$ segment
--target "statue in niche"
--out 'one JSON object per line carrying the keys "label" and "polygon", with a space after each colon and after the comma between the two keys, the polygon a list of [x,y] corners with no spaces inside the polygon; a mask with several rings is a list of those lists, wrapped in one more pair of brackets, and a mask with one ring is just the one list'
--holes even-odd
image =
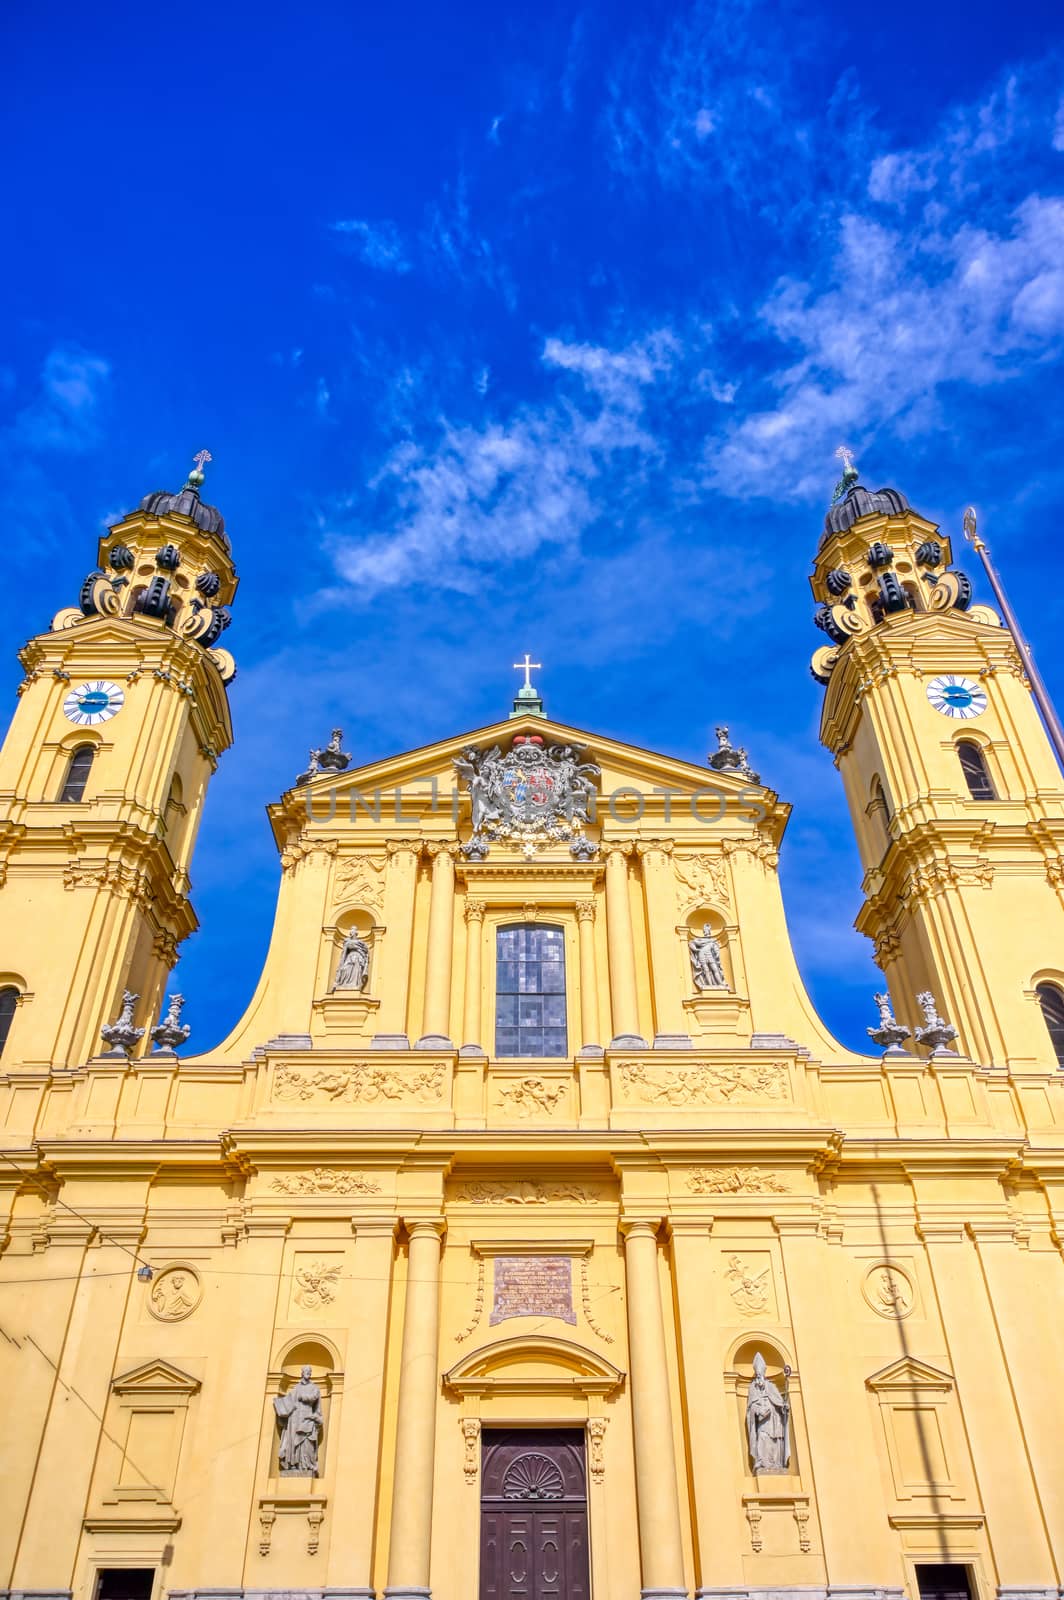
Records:
{"label": "statue in niche", "polygon": [[788,1470],[790,1462],[789,1423],[790,1401],[766,1375],[766,1361],[758,1351],[754,1358],[754,1376],[749,1386],[746,1410],[746,1427],[752,1468],[755,1474],[783,1473]]}
{"label": "statue in niche", "polygon": [[352,931],[345,939],[337,969],[333,987],[337,989],[364,990],[368,979],[369,965],[369,946],[356,931]]}
{"label": "statue in niche", "polygon": [[712,989],[727,989],[727,983],[722,963],[720,943],[713,935],[710,924],[704,924],[702,935],[693,935],[689,943],[689,951],[695,987],[701,991]]}
{"label": "statue in niche", "polygon": [[323,1427],[323,1417],[320,1388],[312,1381],[310,1365],[303,1365],[298,1383],[274,1398],[274,1407],[281,1429],[278,1456],[280,1475],[318,1477],[318,1447]]}

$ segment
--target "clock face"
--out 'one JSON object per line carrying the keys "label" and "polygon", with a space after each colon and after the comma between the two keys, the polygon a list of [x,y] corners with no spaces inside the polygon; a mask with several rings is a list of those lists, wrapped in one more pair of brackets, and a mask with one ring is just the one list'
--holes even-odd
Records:
{"label": "clock face", "polygon": [[927,697],[934,709],[951,718],[970,719],[978,716],[986,709],[988,702],[987,694],[976,679],[961,675],[946,674],[935,677],[926,687]]}
{"label": "clock face", "polygon": [[124,693],[116,684],[103,680],[80,684],[71,690],[63,702],[63,711],[68,720],[79,726],[95,725],[108,720],[117,714],[124,704]]}

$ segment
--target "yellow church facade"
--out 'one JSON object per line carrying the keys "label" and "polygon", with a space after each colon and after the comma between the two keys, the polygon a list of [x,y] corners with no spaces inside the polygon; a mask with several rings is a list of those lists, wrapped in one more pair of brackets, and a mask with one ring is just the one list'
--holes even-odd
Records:
{"label": "yellow church facade", "polygon": [[233,737],[226,694],[235,661],[219,642],[237,586],[229,541],[196,471],[178,494],[155,494],[108,532],[78,600],[22,650],[26,675],[0,757],[0,1384],[0,1584],[8,1600],[694,1600],[1060,1599],[1064,1575],[1064,786],[1012,636],[951,563],[950,543],[894,491],[867,492],[848,474],[813,566],[825,740],[844,782],[865,873],[859,919],[886,977],[864,1054],[833,1039],[804,991],[787,932],[777,867],[789,810],[727,738],[702,768],[552,721],[529,679],[500,723],[356,769],[337,734],[269,812],[282,866],[275,924],[260,983],[230,1037],[194,1055],[166,986],[181,940],[195,928],[189,869],[207,783]]}

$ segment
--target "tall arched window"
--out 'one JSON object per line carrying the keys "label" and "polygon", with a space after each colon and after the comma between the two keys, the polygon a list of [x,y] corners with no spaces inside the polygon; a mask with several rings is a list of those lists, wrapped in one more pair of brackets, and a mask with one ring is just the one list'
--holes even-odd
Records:
{"label": "tall arched window", "polygon": [[7,1041],[19,996],[19,991],[13,986],[0,987],[0,1054],[1,1056]]}
{"label": "tall arched window", "polygon": [[550,1057],[567,1055],[564,931],[560,928],[528,924],[499,928],[497,935],[496,998],[496,1054],[501,1057]]}
{"label": "tall arched window", "polygon": [[61,802],[76,802],[82,800],[94,759],[95,753],[94,745],[89,744],[77,746],[73,751],[60,797]]}
{"label": "tall arched window", "polygon": [[872,781],[868,806],[868,814],[875,819],[884,844],[889,845],[891,841],[890,827],[891,811],[882,782],[877,775]]}
{"label": "tall arched window", "polygon": [[1055,984],[1041,983],[1036,986],[1036,992],[1057,1060],[1058,1066],[1064,1067],[1064,994]]}
{"label": "tall arched window", "polygon": [[971,740],[960,740],[956,747],[959,760],[969,793],[972,799],[995,799],[996,795],[983,752],[979,745]]}

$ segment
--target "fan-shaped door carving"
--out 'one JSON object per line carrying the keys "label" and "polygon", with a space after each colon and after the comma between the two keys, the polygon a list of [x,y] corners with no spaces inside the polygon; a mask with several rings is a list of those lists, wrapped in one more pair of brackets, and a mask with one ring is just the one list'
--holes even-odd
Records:
{"label": "fan-shaped door carving", "polygon": [[576,1430],[495,1432],[486,1430],[483,1435],[480,1600],[589,1600],[589,1569],[584,1434]]}

